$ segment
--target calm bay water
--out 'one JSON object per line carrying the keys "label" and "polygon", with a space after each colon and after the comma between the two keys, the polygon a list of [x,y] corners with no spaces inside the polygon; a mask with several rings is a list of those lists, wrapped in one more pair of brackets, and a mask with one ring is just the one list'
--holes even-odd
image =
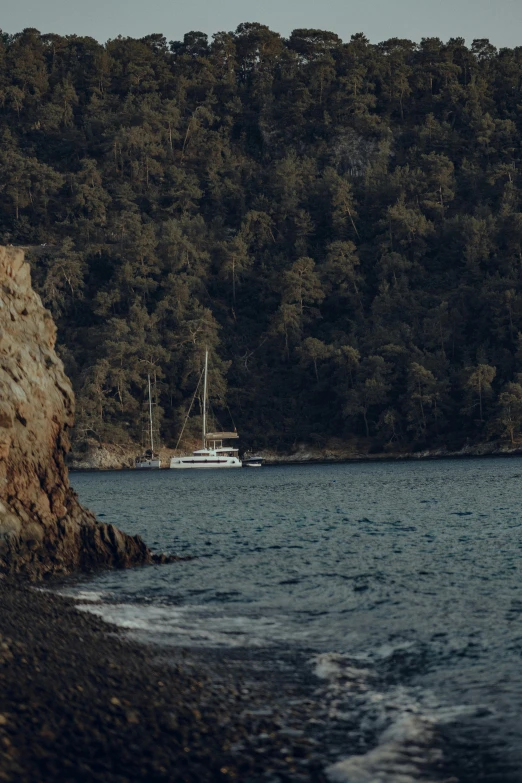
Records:
{"label": "calm bay water", "polygon": [[[468,749],[488,747],[487,759],[473,774],[473,780],[522,780],[522,460],[476,460],[285,467],[224,471],[77,473],[70,478],[82,501],[103,521],[112,522],[131,534],[139,533],[154,550],[194,556],[194,560],[165,566],[104,573],[70,589],[85,607],[129,629],[135,637],[165,646],[216,649],[305,650],[323,685],[331,716],[363,723],[372,738],[364,753],[346,754],[329,771],[330,779],[355,783],[444,779],[420,769],[428,757],[442,769],[440,736],[449,735]],[[409,748],[408,772],[403,770],[405,749]]]}

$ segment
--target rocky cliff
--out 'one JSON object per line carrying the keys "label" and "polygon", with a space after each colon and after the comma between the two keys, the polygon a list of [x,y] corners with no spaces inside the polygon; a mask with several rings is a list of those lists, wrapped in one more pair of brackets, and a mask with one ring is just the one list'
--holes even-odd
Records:
{"label": "rocky cliff", "polygon": [[69,447],[68,431],[73,422],[74,400],[72,389],[54,349],[56,332],[51,316],[31,287],[30,271],[22,250],[0,247],[0,573],[22,572],[34,578],[102,566],[127,566],[166,559],[153,556],[139,537],[130,537],[111,525],[99,524],[91,513],[82,508],[69,485],[65,457]]}
{"label": "rocky cliff", "polygon": [[[134,466],[135,457],[142,451],[144,445],[137,443],[118,444],[108,443],[101,443],[91,438],[78,443],[73,442],[73,446],[67,457],[67,465],[72,470],[117,470],[128,469]],[[171,457],[189,453],[201,446],[201,440],[185,440],[182,444],[182,448],[178,450],[161,446],[155,450],[161,460],[161,467],[167,469],[169,466]]]}

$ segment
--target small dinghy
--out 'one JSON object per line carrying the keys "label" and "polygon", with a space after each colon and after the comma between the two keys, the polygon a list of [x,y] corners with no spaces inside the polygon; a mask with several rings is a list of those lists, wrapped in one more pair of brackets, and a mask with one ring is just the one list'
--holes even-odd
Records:
{"label": "small dinghy", "polygon": [[252,456],[248,457],[243,457],[243,466],[248,467],[261,467],[263,464],[263,458],[259,456]]}

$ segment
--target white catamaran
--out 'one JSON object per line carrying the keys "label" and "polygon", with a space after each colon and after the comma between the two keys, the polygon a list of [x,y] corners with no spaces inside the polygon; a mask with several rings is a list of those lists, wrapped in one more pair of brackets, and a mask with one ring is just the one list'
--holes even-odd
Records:
{"label": "white catamaran", "polygon": [[148,377],[148,395],[149,421],[147,431],[148,439],[150,443],[150,448],[146,448],[143,454],[140,455],[135,458],[135,469],[159,469],[161,466],[161,462],[159,456],[154,451],[154,430],[153,425],[151,385],[150,374]]}
{"label": "white catamaran", "polygon": [[172,457],[170,461],[170,469],[199,469],[222,468],[239,468],[243,465],[239,459],[238,449],[230,446],[223,446],[223,440],[238,439],[237,432],[206,432],[207,421],[207,390],[208,368],[208,349],[205,354],[204,381],[203,406],[202,413],[203,422],[202,435],[202,448],[197,450],[190,456]]}

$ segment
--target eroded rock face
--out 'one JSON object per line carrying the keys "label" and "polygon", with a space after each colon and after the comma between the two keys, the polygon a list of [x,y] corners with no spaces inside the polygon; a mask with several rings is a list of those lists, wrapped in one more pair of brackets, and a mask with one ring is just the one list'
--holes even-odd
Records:
{"label": "eroded rock face", "polygon": [[111,525],[99,524],[90,512],[82,508],[69,485],[65,457],[69,444],[67,432],[73,423],[74,397],[70,383],[55,352],[56,329],[51,316],[31,287],[30,272],[22,251],[11,247],[0,247],[0,573],[22,572],[34,577],[102,566],[123,566],[153,562],[154,558],[141,539],[124,534]]}

